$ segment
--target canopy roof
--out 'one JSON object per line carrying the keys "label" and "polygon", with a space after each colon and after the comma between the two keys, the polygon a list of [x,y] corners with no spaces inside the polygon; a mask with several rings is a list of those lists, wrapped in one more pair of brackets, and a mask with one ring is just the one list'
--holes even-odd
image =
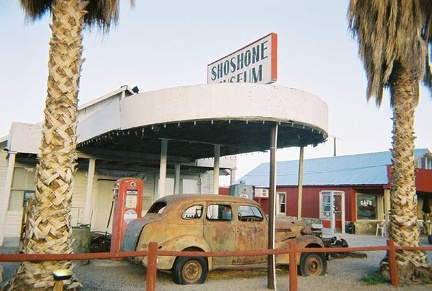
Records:
{"label": "canopy roof", "polygon": [[277,148],[298,146],[315,145],[325,141],[327,137],[328,110],[326,104],[317,96],[295,89],[271,85],[249,84],[208,84],[172,88],[135,94],[112,100],[101,106],[103,100],[80,109],[89,112],[78,124],[78,151],[94,155],[112,154],[119,151],[124,152],[159,156],[161,151],[161,139],[168,139],[168,160],[191,161],[202,158],[214,157],[214,145],[220,145],[221,156],[269,150],[271,129],[279,123]]}

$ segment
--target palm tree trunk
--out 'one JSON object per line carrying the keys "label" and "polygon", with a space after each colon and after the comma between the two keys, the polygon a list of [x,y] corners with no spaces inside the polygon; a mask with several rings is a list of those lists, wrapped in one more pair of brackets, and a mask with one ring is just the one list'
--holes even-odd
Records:
{"label": "palm tree trunk", "polygon": [[[399,63],[395,65],[391,78],[391,102],[393,109],[393,133],[391,187],[391,203],[390,224],[389,231],[391,239],[399,246],[419,246],[419,231],[417,225],[417,198],[415,184],[414,141],[414,123],[415,109],[419,94],[419,84],[418,80],[409,69]],[[428,260],[426,254],[422,251],[397,251],[396,256],[399,276],[402,281],[414,279],[417,275],[416,268],[421,267],[428,268]]]}
{"label": "palm tree trunk", "polygon": [[[76,162],[76,136],[78,92],[81,66],[83,62],[82,56],[82,31],[84,23],[85,8],[88,2],[77,0],[69,1],[54,1],[53,8],[48,70],[49,69],[47,96],[44,113],[45,117],[42,132],[40,163],[37,168],[36,187],[36,204],[30,216],[30,230],[27,244],[24,248],[24,253],[38,253],[51,254],[72,253],[71,238],[72,228],[70,224],[70,214],[73,184],[73,178]],[[38,289],[51,288],[54,284],[53,271],[59,269],[72,269],[71,261],[60,261],[56,262],[22,262],[15,276],[9,283],[9,290]],[[70,280],[64,281],[65,289],[77,288],[82,285],[74,277]]]}

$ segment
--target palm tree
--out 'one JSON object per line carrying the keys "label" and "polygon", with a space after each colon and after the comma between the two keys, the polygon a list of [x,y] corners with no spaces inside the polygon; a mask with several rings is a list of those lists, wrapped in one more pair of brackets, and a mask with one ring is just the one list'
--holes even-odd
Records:
{"label": "palm tree", "polygon": [[[419,100],[420,82],[422,78],[427,88],[432,89],[431,69],[428,54],[432,38],[432,1],[418,0],[351,0],[348,9],[349,28],[357,39],[359,44],[359,53],[365,68],[367,79],[367,99],[375,98],[378,108],[382,102],[384,89],[388,88],[390,92],[390,104],[393,111],[392,164],[390,198],[391,203],[389,233],[396,245],[405,246],[419,246],[419,231],[416,225],[417,219],[417,200],[415,184],[414,146],[414,113]],[[425,253],[421,251],[401,251],[396,254],[399,278],[404,281],[416,279],[420,273],[428,274],[430,280],[430,264]],[[384,275],[388,275],[388,262],[385,258],[381,263],[380,272]]]}
{"label": "palm tree", "polygon": [[[107,33],[111,25],[117,23],[119,10],[119,0],[84,1],[80,0],[19,0],[27,18],[35,22],[48,12],[52,14],[52,18],[48,70],[47,95],[44,113],[45,117],[42,130],[40,161],[36,172],[36,204],[30,216],[30,229],[24,249],[24,253],[51,254],[72,253],[70,215],[72,193],[76,160],[76,136],[78,93],[83,50],[82,43],[84,26],[97,27]],[[51,288],[54,284],[53,271],[57,269],[73,269],[70,261],[59,262],[23,262],[19,267],[16,274],[8,284],[7,289],[29,290]],[[65,283],[67,289],[77,288],[81,285],[74,277]],[[133,7],[135,1],[129,1]]]}

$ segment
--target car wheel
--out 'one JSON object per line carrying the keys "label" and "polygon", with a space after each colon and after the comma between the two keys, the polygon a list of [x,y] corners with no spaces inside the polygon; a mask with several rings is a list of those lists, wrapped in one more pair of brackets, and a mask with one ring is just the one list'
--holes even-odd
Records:
{"label": "car wheel", "polygon": [[302,253],[300,261],[300,266],[299,270],[301,275],[304,276],[310,276],[325,275],[327,270],[327,262],[324,254],[322,253]]}
{"label": "car wheel", "polygon": [[201,257],[178,257],[175,262],[173,268],[173,275],[175,283],[184,285],[189,284],[202,284],[206,279],[208,271],[208,267],[207,260]]}

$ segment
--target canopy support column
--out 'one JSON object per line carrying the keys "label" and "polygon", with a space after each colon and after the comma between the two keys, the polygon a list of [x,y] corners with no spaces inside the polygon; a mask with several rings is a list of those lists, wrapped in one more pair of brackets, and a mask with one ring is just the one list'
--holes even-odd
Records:
{"label": "canopy support column", "polygon": [[[278,124],[276,123],[274,129],[273,127],[271,132],[270,147],[270,179],[269,186],[270,184],[269,199],[269,220],[268,243],[268,249],[274,249],[275,245],[275,204],[276,182],[276,156],[277,142],[278,128]],[[275,255],[268,255],[268,289],[275,289],[276,281],[275,283],[276,277]]]}
{"label": "canopy support column", "polygon": [[213,194],[219,194],[219,183],[220,165],[220,145],[214,145],[214,163],[213,182]]}
{"label": "canopy support column", "polygon": [[175,172],[174,189],[174,194],[179,194],[180,186],[180,169],[181,165],[180,164],[176,164],[175,167]]}
{"label": "canopy support column", "polygon": [[[93,209],[92,205],[93,185],[95,170],[95,161],[97,161],[93,158],[89,158],[88,172],[87,179],[86,196],[84,214],[84,223],[87,224],[91,224],[91,210]],[[78,223],[80,222],[79,220]]]}
{"label": "canopy support column", "polygon": [[298,181],[298,220],[301,220],[302,214],[302,200],[303,180],[303,175],[304,155],[304,147],[302,146],[301,145],[300,150],[299,164]]}
{"label": "canopy support column", "polygon": [[161,139],[161,146],[160,167],[159,179],[158,192],[158,198],[165,196],[166,173],[167,165],[167,144],[168,140],[166,139]]}

